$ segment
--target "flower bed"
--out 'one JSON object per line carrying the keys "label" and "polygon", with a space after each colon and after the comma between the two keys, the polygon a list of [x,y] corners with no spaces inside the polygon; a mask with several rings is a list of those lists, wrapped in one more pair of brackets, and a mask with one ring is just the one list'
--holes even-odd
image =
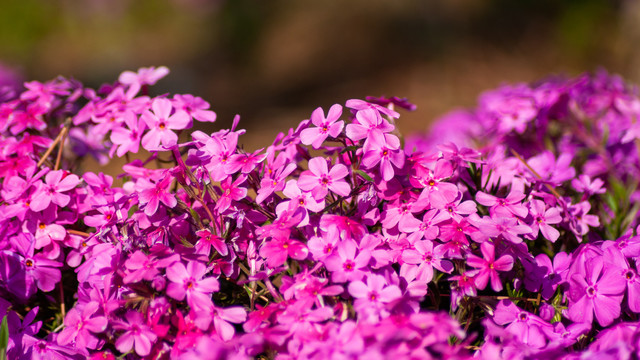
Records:
{"label": "flower bed", "polygon": [[[502,87],[482,95],[476,109],[451,113],[437,122],[429,134],[411,136],[403,145],[394,125],[401,111],[415,108],[403,98],[368,98],[313,111],[297,128],[280,134],[269,147],[252,152],[242,150],[238,117],[231,128],[208,134],[196,130],[181,144],[178,136],[196,121],[212,122],[217,118],[206,101],[191,95],[146,96],[148,88],[169,72],[162,67],[123,73],[117,82],[96,91],[62,78],[45,83],[29,82],[15,94],[5,89],[0,109],[0,209],[0,354],[12,359],[149,358],[157,359],[296,358],[322,359],[395,358],[576,359],[586,355],[625,359],[638,351],[639,280],[636,271],[640,240],[636,233],[640,197],[637,189],[639,174],[640,103],[635,89],[607,73]],[[108,174],[81,171],[84,156],[95,156],[102,164],[114,157],[127,157],[119,187]],[[149,155],[146,159],[129,160],[142,147]]]}

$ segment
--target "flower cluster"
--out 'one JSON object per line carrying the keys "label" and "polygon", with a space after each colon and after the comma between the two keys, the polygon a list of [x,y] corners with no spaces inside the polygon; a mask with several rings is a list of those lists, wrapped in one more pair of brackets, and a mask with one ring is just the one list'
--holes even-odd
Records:
{"label": "flower cluster", "polygon": [[[640,256],[638,170],[640,101],[633,88],[606,74],[504,87],[483,95],[476,110],[450,114],[437,123],[433,136],[413,136],[403,145],[394,125],[400,114],[393,108],[415,108],[403,98],[368,98],[313,111],[308,120],[280,135],[265,150],[244,151],[237,117],[232,127],[209,134],[199,131],[183,134],[195,121],[211,122],[217,119],[206,100],[190,95],[148,96],[148,88],[169,72],[162,67],[123,73],[117,82],[94,90],[61,78],[46,83],[32,82],[0,103],[0,319],[0,351],[15,359],[147,358],[160,359],[353,359],[364,358],[451,359],[578,358],[585,356],[629,357],[639,350],[640,281],[635,260]],[[117,179],[107,174],[82,171],[82,158],[93,155],[101,164],[116,156],[128,159]]]}

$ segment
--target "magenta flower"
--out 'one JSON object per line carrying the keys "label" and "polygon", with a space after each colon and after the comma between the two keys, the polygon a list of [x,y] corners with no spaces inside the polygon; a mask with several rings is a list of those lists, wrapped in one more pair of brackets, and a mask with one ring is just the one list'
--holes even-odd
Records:
{"label": "magenta flower", "polygon": [[160,181],[155,184],[143,177],[139,178],[136,184],[137,189],[139,190],[138,197],[141,205],[146,205],[144,209],[144,213],[149,216],[153,215],[157,210],[160,203],[161,202],[171,209],[177,205],[177,200],[174,195],[170,191],[170,186],[173,179],[171,176],[165,176]]}
{"label": "magenta flower", "polygon": [[484,289],[490,278],[493,291],[500,291],[503,287],[498,272],[499,271],[503,272],[511,270],[513,266],[514,260],[510,255],[504,255],[495,260],[495,248],[493,244],[488,242],[481,243],[481,251],[484,259],[470,253],[467,258],[467,264],[472,267],[478,269],[475,275],[475,283],[478,289]]}
{"label": "magenta flower", "polygon": [[369,250],[360,250],[356,256],[357,247],[354,241],[348,240],[339,244],[337,251],[324,260],[326,267],[332,274],[332,281],[340,283],[350,281],[360,280],[366,275],[366,268],[369,262],[371,255]]}
{"label": "magenta flower", "polygon": [[493,320],[499,325],[504,325],[509,324],[506,328],[506,330],[520,340],[522,343],[527,344],[535,348],[541,348],[546,344],[545,331],[550,331],[552,326],[537,316],[520,309],[509,300],[502,300],[497,304],[494,314]]}
{"label": "magenta flower", "polygon": [[32,200],[29,206],[32,211],[41,211],[47,208],[52,203],[62,207],[66,206],[72,197],[64,193],[74,188],[80,183],[80,179],[76,175],[60,170],[55,171],[50,171],[45,177],[45,182],[38,182],[37,192],[33,195]]}
{"label": "magenta flower", "polygon": [[118,350],[123,353],[128,353],[133,347],[139,356],[146,356],[150,354],[153,344],[156,340],[157,336],[146,323],[141,313],[130,309],[125,316],[126,320],[114,325],[114,328],[118,330],[124,330],[124,333],[117,338],[115,345]]}
{"label": "magenta flower", "polygon": [[433,208],[441,210],[441,212],[449,215],[453,220],[460,221],[463,217],[463,215],[467,216],[476,213],[477,211],[476,203],[471,200],[462,201],[462,194],[459,192],[457,196],[453,199],[447,199],[440,193],[435,193],[430,197],[431,201],[431,205]]}
{"label": "magenta flower", "polygon": [[65,345],[75,342],[76,347],[81,348],[85,348],[96,349],[98,344],[98,339],[91,333],[100,333],[106,330],[108,322],[107,318],[103,316],[93,316],[98,309],[98,302],[90,302],[84,306],[81,312],[75,308],[70,309],[65,318],[65,327],[60,333],[57,338],[58,344]]}
{"label": "magenta flower", "polygon": [[385,309],[387,305],[402,297],[402,293],[400,289],[397,285],[389,285],[387,281],[382,275],[372,274],[367,277],[367,283],[360,281],[351,282],[348,287],[349,294],[355,298],[354,307],[357,311],[366,314],[364,319],[376,319],[379,315]]}
{"label": "magenta flower", "polygon": [[201,98],[188,94],[181,95],[176,93],[173,98],[174,107],[178,110],[182,110],[195,119],[202,122],[215,122],[217,116],[214,111],[209,110],[210,104]]}
{"label": "magenta flower", "polygon": [[589,175],[583,174],[578,176],[578,178],[573,179],[571,182],[572,187],[586,196],[590,196],[596,194],[602,194],[606,192],[606,189],[602,187],[604,183],[601,179],[597,178],[592,181]]}
{"label": "magenta flower", "polygon": [[478,227],[479,231],[472,236],[476,241],[481,242],[486,240],[489,238],[497,238],[501,237],[510,242],[516,244],[520,243],[524,240],[518,235],[530,234],[532,230],[529,226],[520,224],[517,219],[512,217],[506,218],[505,217],[491,218],[485,216],[484,218],[475,220],[473,224]]}
{"label": "magenta flower", "polygon": [[314,199],[311,193],[307,192],[302,192],[298,186],[296,180],[288,180],[284,189],[283,194],[292,200],[282,202],[276,206],[276,213],[279,217],[285,210],[291,213],[299,211],[303,211],[304,213],[303,217],[298,226],[304,226],[308,224],[309,220],[309,215],[308,211],[319,212],[325,207],[325,203],[324,199],[318,200],[320,201]]}
{"label": "magenta flower", "polygon": [[587,260],[585,264],[586,274],[575,273],[570,276],[569,283],[569,296],[570,301],[568,310],[565,315],[572,321],[590,323],[593,321],[593,316],[594,312],[598,323],[602,326],[607,326],[620,316],[621,304],[626,284],[624,278],[619,275],[617,271],[610,266],[605,266],[604,260],[600,257],[596,256]]}
{"label": "magenta flower", "polygon": [[318,108],[312,113],[310,121],[317,127],[305,129],[301,131],[300,136],[301,142],[306,145],[312,145],[314,149],[318,149],[329,135],[335,139],[341,132],[344,125],[344,121],[337,121],[342,113],[342,105],[335,104],[330,109],[328,114],[325,118],[322,108]]}
{"label": "magenta flower", "polygon": [[211,252],[211,248],[214,248],[220,255],[225,256],[228,254],[228,248],[223,239],[220,237],[214,234],[208,229],[204,229],[196,232],[196,234],[199,238],[195,246],[197,253],[209,256]]}
{"label": "magenta flower", "polygon": [[212,322],[216,332],[224,341],[228,341],[232,339],[235,333],[235,329],[231,323],[239,324],[245,322],[247,318],[247,312],[241,307],[236,307],[222,308],[212,305],[210,308],[204,311],[197,311],[197,316],[194,320],[194,322],[201,330],[207,330]]}
{"label": "magenta flower", "polygon": [[346,125],[346,134],[349,139],[356,141],[369,138],[370,137],[375,137],[379,138],[383,137],[384,132],[390,132],[395,128],[384,120],[382,118],[379,113],[372,109],[367,109],[356,112],[356,122]]}
{"label": "magenta flower", "polygon": [[531,238],[535,239],[538,235],[538,230],[547,239],[552,242],[555,242],[559,236],[559,231],[548,224],[557,224],[561,222],[562,218],[558,209],[554,207],[547,209],[545,203],[540,200],[532,200],[530,203],[530,213],[533,218],[533,222],[530,226],[532,230],[531,234]]}
{"label": "magenta flower", "polygon": [[220,286],[218,280],[213,277],[203,278],[207,271],[206,265],[196,261],[189,261],[186,267],[179,261],[166,269],[167,278],[171,281],[167,286],[167,295],[177,300],[181,301],[186,297],[188,305],[192,308],[201,310],[210,308],[213,304],[211,298],[211,294],[219,290]]}
{"label": "magenta flower", "polygon": [[178,136],[171,130],[179,130],[184,129],[190,126],[191,119],[187,113],[181,110],[176,111],[175,113],[171,114],[173,108],[170,100],[162,98],[156,98],[151,105],[153,112],[147,110],[142,114],[141,119],[148,125],[149,130],[142,138],[142,145],[146,150],[153,151],[159,150],[159,145],[168,146],[177,144]]}
{"label": "magenta flower", "polygon": [[408,264],[417,265],[417,277],[419,280],[429,283],[433,278],[433,267],[445,273],[451,273],[454,267],[452,262],[443,258],[442,247],[440,246],[434,248],[432,240],[424,240],[422,241],[416,241],[413,245],[414,249],[408,249],[402,252],[402,260]]}
{"label": "magenta flower", "polygon": [[386,115],[391,118],[397,118],[401,115],[395,111],[387,107],[380,105],[376,103],[369,102],[358,99],[351,99],[346,101],[346,107],[356,110],[358,112],[369,109],[374,111],[377,113],[381,113]]}
{"label": "magenta flower", "polygon": [[260,154],[264,149],[259,149],[251,153],[245,153],[233,154],[229,159],[227,167],[225,169],[225,173],[229,174],[233,174],[239,171],[244,174],[248,174],[256,168],[267,156],[266,154]]}
{"label": "magenta flower", "polygon": [[166,76],[169,72],[168,68],[164,66],[161,66],[157,68],[153,67],[145,68],[140,68],[137,73],[130,71],[126,71],[120,74],[118,81],[122,84],[128,85],[127,97],[132,98],[139,92],[143,85],[154,85],[159,80]]}
{"label": "magenta flower", "polygon": [[368,138],[363,149],[364,154],[362,160],[362,165],[366,168],[370,169],[379,164],[380,168],[380,173],[384,181],[390,181],[395,175],[394,166],[400,170],[404,165],[405,159],[404,151],[400,147],[400,140],[394,135],[384,134],[379,136],[373,135]]}
{"label": "magenta flower", "polygon": [[137,153],[139,149],[140,141],[142,134],[146,128],[145,121],[137,118],[137,117],[132,111],[127,111],[122,114],[124,121],[128,128],[118,127],[112,130],[110,138],[114,145],[111,151],[111,157],[116,146],[118,148],[115,152],[118,157],[123,157],[127,152]]}
{"label": "magenta flower", "polygon": [[220,213],[222,213],[231,207],[232,201],[239,201],[247,196],[247,188],[239,186],[244,183],[246,179],[246,176],[242,175],[235,180],[229,177],[220,183],[220,187],[222,191],[218,200],[216,204],[216,210]]}
{"label": "magenta flower", "polygon": [[329,171],[326,159],[316,157],[309,160],[309,170],[303,172],[300,176],[298,181],[298,185],[301,190],[310,191],[316,200],[320,200],[327,196],[329,190],[338,195],[344,196],[348,196],[350,192],[350,186],[343,178],[349,174],[347,167],[341,164],[336,164]]}
{"label": "magenta flower", "polygon": [[476,193],[476,201],[481,204],[490,208],[491,217],[506,217],[517,216],[524,219],[527,216],[528,212],[526,208],[521,202],[525,198],[525,194],[519,191],[512,189],[508,196],[505,198],[499,198],[481,191]]}
{"label": "magenta flower", "polygon": [[[281,153],[272,163],[265,164],[265,174],[260,183],[260,188],[258,189],[258,193],[256,197],[256,202],[259,204],[269,197],[274,192],[284,190],[286,177],[290,175],[298,166],[294,163],[288,163],[284,153]],[[270,160],[268,156],[266,160]]]}
{"label": "magenta flower", "polygon": [[62,263],[48,259],[44,254],[34,252],[35,240],[31,234],[27,233],[21,233],[10,239],[15,247],[16,252],[0,252],[0,278],[6,282],[7,286],[7,290],[18,297],[25,300],[29,298],[39,289],[45,292],[52,291],[60,280],[62,275],[59,268],[62,267]]}
{"label": "magenta flower", "polygon": [[266,259],[268,266],[273,267],[280,266],[286,262],[287,256],[297,260],[303,260],[307,258],[309,251],[307,247],[302,242],[284,236],[282,237],[277,237],[265,242],[260,248],[259,253],[262,257]]}

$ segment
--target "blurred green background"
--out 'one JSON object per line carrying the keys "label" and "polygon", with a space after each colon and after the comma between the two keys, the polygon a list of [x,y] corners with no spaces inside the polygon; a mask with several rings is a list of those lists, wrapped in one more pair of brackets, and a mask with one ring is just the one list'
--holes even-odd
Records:
{"label": "blurred green background", "polygon": [[249,131],[241,140],[248,148],[267,146],[278,131],[285,131],[310,115],[314,108],[370,95],[405,96],[418,105],[418,110],[401,118],[398,124],[403,133],[424,130],[431,120],[455,107],[472,106],[481,91],[506,82],[532,81],[550,74],[574,75],[603,67],[634,82],[639,81],[640,1],[570,0],[321,0],[273,1],[226,0],[3,0],[0,4],[0,61],[20,71],[25,79],[47,80],[59,75],[76,78],[91,86],[115,81],[121,72],[141,67],[167,65],[172,73],[154,88],[155,93],[192,93],[207,99],[218,114],[218,121],[208,131],[230,126],[234,114],[242,115],[241,125]]}

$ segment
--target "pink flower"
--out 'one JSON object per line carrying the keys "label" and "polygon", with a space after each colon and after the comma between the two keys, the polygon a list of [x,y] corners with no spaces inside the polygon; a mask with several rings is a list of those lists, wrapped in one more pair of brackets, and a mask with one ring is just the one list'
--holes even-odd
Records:
{"label": "pink flower", "polygon": [[196,232],[196,234],[199,238],[195,246],[197,253],[209,256],[211,252],[212,246],[220,255],[225,256],[228,254],[228,250],[227,246],[222,238],[214,234],[208,229],[204,229]]}
{"label": "pink flower", "polygon": [[138,179],[136,186],[138,190],[138,198],[141,205],[145,205],[144,213],[149,216],[153,215],[156,212],[160,202],[170,208],[177,206],[177,200],[173,194],[171,193],[169,188],[173,179],[171,176],[165,176],[158,183],[154,184],[145,178],[142,177]]}
{"label": "pink flower", "polygon": [[110,138],[114,145],[111,151],[111,157],[114,150],[117,146],[116,155],[119,157],[123,157],[127,152],[137,153],[139,149],[140,141],[142,134],[146,128],[146,124],[142,119],[138,119],[134,113],[130,111],[123,112],[124,121],[128,128],[118,127],[113,130],[110,136]]}
{"label": "pink flower", "polygon": [[342,109],[341,105],[335,104],[330,109],[326,119],[322,108],[318,108],[311,114],[311,121],[316,127],[305,129],[301,131],[300,136],[301,142],[306,145],[312,145],[314,149],[318,149],[329,135],[335,139],[341,132],[344,125],[344,121],[336,121],[342,115]]}
{"label": "pink flower", "polygon": [[117,338],[115,345],[118,350],[123,353],[127,353],[133,348],[135,348],[135,352],[140,356],[146,356],[150,354],[153,343],[157,340],[157,336],[145,322],[143,315],[138,312],[133,310],[129,310],[126,315],[126,319],[113,327],[116,329],[126,331]]}
{"label": "pink flower", "polygon": [[569,280],[569,296],[570,301],[568,310],[566,314],[571,321],[590,323],[592,322],[594,313],[599,324],[605,327],[611,324],[614,320],[620,316],[621,304],[626,286],[624,278],[618,274],[612,266],[605,264],[602,257],[596,256],[586,261],[585,266],[586,274],[574,273]]}
{"label": "pink flower", "polygon": [[47,208],[52,202],[61,207],[66,206],[72,197],[64,193],[74,188],[80,183],[80,179],[75,175],[61,170],[51,171],[46,175],[44,183],[40,182],[39,181],[37,190],[33,197],[29,206],[32,211],[41,211]]}
{"label": "pink flower", "polygon": [[233,201],[239,201],[247,196],[247,188],[239,186],[244,183],[246,179],[246,176],[242,175],[235,180],[229,177],[220,183],[220,185],[222,192],[216,204],[216,208],[220,214],[229,209]]}
{"label": "pink flower", "polygon": [[561,222],[562,218],[558,209],[554,207],[547,209],[545,203],[540,200],[532,200],[530,203],[530,213],[533,218],[531,226],[532,231],[531,236],[533,239],[537,238],[539,230],[545,238],[554,243],[559,237],[559,231],[548,224],[556,224]]}
{"label": "pink flower", "polygon": [[140,68],[137,73],[130,71],[123,72],[119,77],[118,81],[122,84],[128,85],[127,97],[132,98],[139,92],[142,86],[147,85],[154,85],[159,80],[164,77],[169,73],[169,69],[163,65],[157,68],[153,67],[145,68]]}
{"label": "pink flower", "polygon": [[397,136],[389,134],[378,134],[374,132],[367,139],[363,148],[363,153],[362,164],[365,168],[372,169],[375,165],[380,164],[380,173],[384,181],[390,181],[395,175],[394,166],[399,169],[404,166],[405,158],[404,151],[400,147],[400,141]]}
{"label": "pink flower", "polygon": [[316,200],[320,200],[327,196],[329,189],[337,195],[348,196],[350,192],[350,186],[343,178],[349,174],[347,167],[341,164],[336,164],[329,170],[326,160],[320,157],[316,157],[309,160],[309,170],[303,172],[300,176],[298,182],[299,188],[305,191],[310,191]]}
{"label": "pink flower", "polygon": [[181,95],[176,93],[173,98],[173,103],[175,108],[179,110],[183,110],[189,115],[195,119],[202,122],[215,122],[216,118],[216,113],[210,110],[209,111],[210,104],[201,98],[188,94]]}
{"label": "pink flower", "polygon": [[178,110],[173,114],[171,114],[173,108],[170,100],[162,98],[158,98],[153,101],[152,106],[153,112],[147,110],[142,114],[141,118],[150,129],[142,138],[142,145],[146,150],[153,151],[159,150],[159,145],[168,146],[177,144],[178,136],[171,130],[179,130],[184,129],[190,126],[191,119],[187,113],[182,110]]}
{"label": "pink flower", "polygon": [[506,217],[517,216],[521,218],[525,218],[528,212],[525,206],[521,202],[525,197],[524,193],[512,189],[508,196],[503,199],[480,191],[476,193],[476,201],[482,205],[489,207],[490,209],[491,216],[500,217]]}
{"label": "pink flower", "polygon": [[357,246],[353,240],[342,241],[338,247],[335,253],[324,260],[326,267],[332,274],[332,281],[340,283],[348,281],[361,280],[365,275],[367,271],[366,269],[371,257],[371,254],[369,250],[362,250],[356,255]]}
{"label": "pink flower", "polygon": [[194,322],[201,330],[207,330],[212,321],[217,334],[225,341],[228,341],[232,339],[235,333],[235,328],[229,323],[234,323],[239,324],[245,322],[247,318],[247,312],[241,307],[237,307],[221,308],[214,305],[204,311],[197,311],[197,316],[194,320]]}
{"label": "pink flower", "polygon": [[485,288],[490,277],[491,280],[491,285],[494,291],[500,291],[503,287],[498,274],[498,271],[508,271],[512,269],[514,261],[510,255],[504,255],[495,260],[495,250],[494,245],[488,242],[481,243],[481,251],[484,259],[470,253],[467,258],[467,264],[479,270],[475,277],[475,284],[481,290]]}
{"label": "pink flower", "polygon": [[372,274],[367,277],[367,283],[360,281],[351,282],[348,287],[349,294],[355,298],[354,307],[358,311],[365,314],[366,318],[374,320],[379,316],[380,312],[384,310],[387,304],[394,302],[402,297],[402,293],[400,289],[397,285],[389,285],[387,281],[382,275]]}
{"label": "pink flower", "polygon": [[304,244],[299,241],[285,237],[277,237],[265,242],[259,250],[259,254],[266,259],[267,263],[270,267],[275,267],[284,264],[289,256],[294,259],[299,260],[303,260],[307,258],[309,250]]}
{"label": "pink flower", "polygon": [[181,261],[174,264],[166,269],[167,278],[171,281],[167,286],[167,295],[177,300],[181,301],[186,297],[188,305],[193,308],[200,309],[207,309],[213,306],[211,298],[211,294],[219,290],[220,286],[218,281],[215,277],[202,278],[207,272],[207,267],[202,263],[195,261],[189,261],[185,267]]}
{"label": "pink flower", "polygon": [[65,318],[65,327],[60,333],[57,338],[58,344],[62,345],[66,345],[70,343],[75,342],[76,347],[81,348],[87,347],[91,349],[96,349],[98,344],[98,339],[91,333],[100,333],[106,330],[108,322],[107,318],[103,316],[91,316],[97,311],[99,306],[97,302],[90,302],[80,311],[75,308],[70,309]]}
{"label": "pink flower", "polygon": [[418,269],[417,277],[419,280],[429,283],[433,278],[433,268],[446,273],[451,273],[454,267],[452,262],[443,258],[442,246],[437,246],[434,250],[433,242],[428,240],[416,241],[413,245],[413,249],[408,249],[402,252],[402,260],[409,264],[417,265]]}

